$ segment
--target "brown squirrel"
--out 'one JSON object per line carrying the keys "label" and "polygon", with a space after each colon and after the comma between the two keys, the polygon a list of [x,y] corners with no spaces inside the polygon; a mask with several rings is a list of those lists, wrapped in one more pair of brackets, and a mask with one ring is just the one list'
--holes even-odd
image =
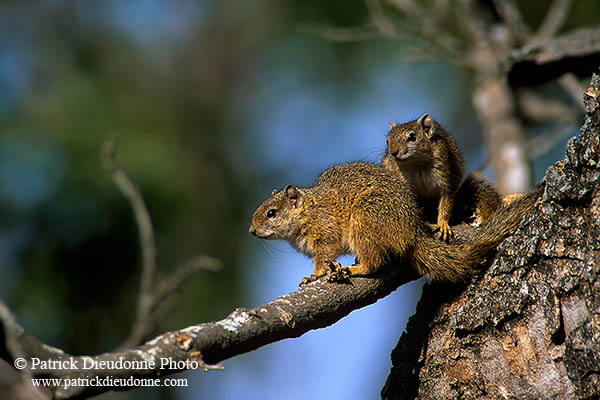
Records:
{"label": "brown squirrel", "polygon": [[451,220],[456,223],[467,221],[475,215],[475,219],[481,222],[487,221],[503,204],[507,204],[500,195],[497,189],[490,184],[483,178],[479,177],[475,172],[471,172],[465,179],[457,191]]}
{"label": "brown squirrel", "polygon": [[[312,276],[303,279],[301,285],[329,274],[328,280],[338,280],[350,276],[359,276],[372,274],[388,261],[408,261],[420,275],[430,275],[435,279],[450,281],[463,281],[471,274],[475,266],[481,262],[488,251],[498,244],[516,228],[526,212],[532,207],[540,192],[534,191],[501,208],[479,228],[469,243],[448,244],[432,237],[423,219],[416,195],[404,178],[378,165],[356,162],[332,167],[323,172],[310,188],[298,188],[290,184],[282,190],[275,192],[257,208],[252,218],[250,233],[262,239],[279,239],[288,241],[295,249],[313,258],[314,267]],[[343,267],[334,262],[341,254],[354,254],[357,258],[357,264],[349,267]]]}
{"label": "brown squirrel", "polygon": [[414,188],[422,205],[426,206],[433,204],[437,210],[437,224],[439,231],[439,238],[445,241],[451,237],[450,216],[459,212],[455,209],[455,198],[460,198],[462,208],[469,207],[477,211],[482,222],[487,220],[502,204],[500,196],[493,187],[471,173],[461,186],[464,169],[464,163],[460,152],[450,134],[427,114],[423,114],[419,119],[401,124],[390,123],[390,129],[387,139],[387,148],[382,163],[383,167],[403,176]]}

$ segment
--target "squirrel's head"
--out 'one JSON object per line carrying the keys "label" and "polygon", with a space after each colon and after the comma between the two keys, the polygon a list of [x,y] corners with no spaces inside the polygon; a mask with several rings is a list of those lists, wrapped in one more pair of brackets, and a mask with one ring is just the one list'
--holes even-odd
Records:
{"label": "squirrel's head", "polygon": [[267,239],[271,240],[278,239],[288,240],[292,238],[297,231],[297,222],[302,212],[302,207],[304,203],[304,195],[303,190],[289,184],[287,187],[280,191],[273,191],[272,195],[260,205],[254,213],[249,231],[253,235],[263,239]]}
{"label": "squirrel's head", "polygon": [[435,135],[435,129],[434,122],[428,114],[423,114],[419,119],[402,124],[389,123],[390,129],[387,138],[387,151],[400,165],[404,163],[413,163],[428,162],[431,158],[432,147],[431,142]]}

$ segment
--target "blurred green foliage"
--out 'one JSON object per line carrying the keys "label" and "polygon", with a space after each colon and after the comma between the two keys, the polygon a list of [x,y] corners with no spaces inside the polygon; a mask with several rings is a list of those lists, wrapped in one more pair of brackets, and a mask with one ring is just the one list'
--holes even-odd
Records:
{"label": "blurred green foliage", "polygon": [[50,2],[6,1],[0,4],[0,233],[3,282],[0,291],[28,331],[44,340],[78,354],[110,350],[126,336],[133,318],[140,268],[140,260],[135,223],[129,206],[101,166],[100,151],[105,139],[118,138],[118,160],[143,194],[155,226],[160,268],[166,274],[195,254],[210,254],[222,259],[226,268],[219,274],[204,273],[190,280],[181,290],[180,300],[161,330],[221,317],[243,302],[245,287],[239,272],[243,265],[240,238],[247,233],[248,199],[257,197],[248,181],[253,166],[244,171],[234,168],[227,153],[239,144],[246,133],[243,125],[231,129],[231,107],[253,78],[262,57],[300,22],[311,21],[352,26],[366,18],[363,1],[302,2],[298,1],[190,1],[160,2],[139,0],[126,3],[115,1],[91,2],[55,1]]}

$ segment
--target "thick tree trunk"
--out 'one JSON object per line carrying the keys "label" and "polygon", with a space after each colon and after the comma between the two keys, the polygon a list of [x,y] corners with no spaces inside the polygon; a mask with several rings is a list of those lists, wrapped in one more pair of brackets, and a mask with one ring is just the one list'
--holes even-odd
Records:
{"label": "thick tree trunk", "polygon": [[565,158],[548,169],[543,182],[545,186],[544,195],[516,233],[499,246],[498,256],[486,272],[474,280],[466,289],[439,284],[428,285],[408,326],[392,353],[392,369],[382,392],[382,399],[483,399],[490,398],[545,399],[600,398],[600,229],[600,77],[595,76],[584,97],[587,116],[579,137],[568,142]]}

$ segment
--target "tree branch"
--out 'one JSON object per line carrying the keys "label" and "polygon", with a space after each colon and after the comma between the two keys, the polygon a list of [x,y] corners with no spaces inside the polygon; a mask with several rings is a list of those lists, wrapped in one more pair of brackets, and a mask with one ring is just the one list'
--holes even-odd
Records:
{"label": "tree branch", "polygon": [[[161,362],[188,364],[190,368],[209,369],[218,369],[222,367],[210,365],[282,339],[298,337],[310,330],[329,326],[356,309],[366,306],[389,294],[399,286],[419,277],[407,265],[390,267],[400,272],[395,276],[381,276],[370,278],[353,278],[346,284],[317,281],[259,307],[251,309],[237,309],[226,318],[219,321],[194,325],[177,331],[167,332],[135,348],[92,356],[73,356],[46,345],[22,330],[15,337],[26,359],[38,358],[44,360],[69,360],[77,369],[56,369],[32,370],[33,376],[68,379],[88,379],[94,377],[98,379],[154,378],[163,377],[187,369],[179,367],[161,366]],[[51,388],[58,399],[90,397],[117,387],[82,386]],[[110,364],[119,361],[144,363],[149,368],[137,369],[113,368]],[[83,369],[84,362],[92,366],[90,359],[94,360],[99,367]],[[15,357],[3,353],[3,358],[12,363]]]}
{"label": "tree branch", "polygon": [[554,0],[549,8],[543,21],[534,35],[531,39],[530,44],[543,40],[549,39],[555,36],[561,29],[565,21],[572,3],[572,0]]}
{"label": "tree branch", "polygon": [[576,76],[572,73],[564,73],[558,80],[559,83],[567,93],[571,97],[573,101],[583,112],[584,106],[582,98],[585,88],[583,85],[581,85]]}
{"label": "tree branch", "polygon": [[371,26],[366,26],[347,28],[321,24],[310,23],[306,23],[298,26],[299,31],[305,33],[319,36],[328,41],[341,43],[362,41],[378,37],[380,34],[376,28]]}
{"label": "tree branch", "polygon": [[521,13],[513,0],[493,0],[494,7],[496,8],[510,30],[512,35],[516,40],[516,41],[521,43],[529,36],[530,32],[529,28],[525,22],[523,21]]}
{"label": "tree branch", "polygon": [[573,122],[580,117],[577,113],[578,109],[560,99],[546,97],[526,88],[517,91],[519,110],[526,121],[535,123],[557,121],[566,121]]}
{"label": "tree branch", "polygon": [[222,262],[216,258],[200,255],[192,258],[178,268],[169,276],[161,279],[156,290],[157,296],[156,302],[160,303],[169,295],[179,289],[180,286],[189,278],[201,271],[206,271],[217,272],[221,270],[223,266]]}
{"label": "tree branch", "polygon": [[[2,299],[0,299],[0,338],[3,338],[3,345],[0,349],[0,353],[7,353],[2,356],[15,360],[23,358],[25,354],[17,340],[17,336],[22,333],[22,329],[17,323],[11,311]],[[30,369],[25,368],[20,375],[23,385],[31,398],[41,400],[45,398],[38,388],[33,386],[31,379],[33,376]]]}
{"label": "tree branch", "polygon": [[455,31],[447,26],[447,21],[442,13],[447,11],[447,7],[435,8],[430,8],[424,7],[413,0],[387,0],[387,2],[399,12],[406,17],[407,23],[398,26],[397,28],[428,45],[434,50],[447,57],[454,59],[458,63],[462,63],[461,52],[458,50],[459,42],[455,36]]}
{"label": "tree branch", "polygon": [[393,22],[386,15],[383,8],[380,0],[365,0],[366,5],[370,19],[378,31],[386,37],[394,37],[398,36],[397,30]]}
{"label": "tree branch", "polygon": [[[49,346],[27,333],[15,323],[12,338],[21,351],[18,355],[26,359],[30,369],[26,378],[58,378],[62,383],[48,388],[56,399],[85,398],[115,389],[126,390],[134,387],[122,385],[129,379],[156,379],[189,369],[215,370],[224,368],[215,363],[282,339],[298,337],[311,330],[326,327],[336,322],[354,310],[369,305],[386,296],[401,285],[418,278],[418,274],[407,264],[390,264],[382,268],[380,273],[369,278],[355,277],[344,283],[331,283],[318,280],[293,292],[261,306],[251,309],[239,308],[220,321],[198,324],[160,335],[140,346],[97,355],[71,355],[57,348]],[[189,274],[200,266],[217,268],[220,264],[213,259],[200,257],[168,279],[162,281],[163,288],[158,293],[169,293]],[[468,242],[477,229],[465,223],[454,227],[454,242]],[[10,363],[14,363],[17,355],[0,347],[0,356]],[[34,359],[46,361],[47,367],[32,368]],[[88,384],[91,379],[104,382],[103,386]],[[51,367],[61,361],[66,362],[68,367]],[[9,323],[2,319],[4,331]],[[78,382],[67,387],[64,382]]]}
{"label": "tree branch", "polygon": [[152,316],[154,307],[156,303],[154,298],[155,282],[157,275],[157,253],[153,228],[150,216],[142,196],[137,188],[120,167],[116,159],[116,141],[112,140],[105,143],[103,152],[106,169],[110,172],[114,182],[130,203],[133,211],[138,228],[139,239],[142,256],[142,271],[140,281],[140,290],[138,298],[136,317],[131,329],[129,337],[125,340],[121,347],[125,348],[140,343],[153,329]]}
{"label": "tree branch", "polygon": [[584,28],[568,32],[556,37],[511,51],[502,62],[503,68],[507,75],[512,87],[525,86],[535,86],[556,79],[566,73],[573,73],[579,76],[589,76],[592,72],[596,72],[600,63],[600,26],[590,28]]}
{"label": "tree branch", "polygon": [[142,269],[136,316],[129,335],[118,348],[122,350],[139,344],[151,334],[162,317],[158,311],[158,306],[170,295],[174,292],[188,279],[200,271],[219,271],[222,267],[222,263],[215,258],[204,256],[196,256],[178,268],[169,276],[157,282],[158,271],[156,243],[151,219],[141,193],[120,167],[116,159],[116,140],[106,141],[103,150],[103,160],[116,185],[128,200],[132,208],[138,228],[140,247],[142,255]]}

